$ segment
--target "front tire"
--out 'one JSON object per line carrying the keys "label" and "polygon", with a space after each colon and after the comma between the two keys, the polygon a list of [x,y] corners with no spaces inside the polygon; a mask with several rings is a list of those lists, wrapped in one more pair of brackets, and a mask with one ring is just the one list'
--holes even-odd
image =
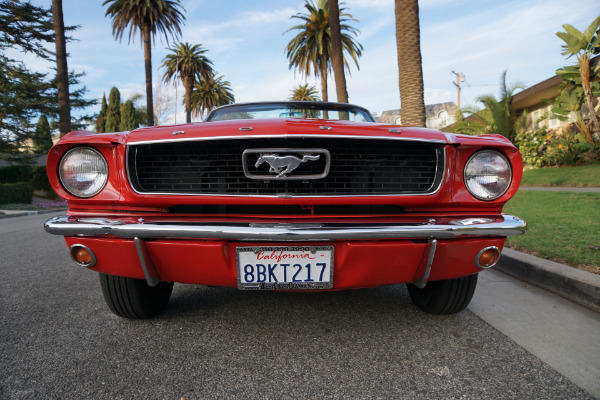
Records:
{"label": "front tire", "polygon": [[422,310],[428,313],[435,314],[451,314],[459,312],[465,309],[470,302],[474,293],[476,286],[478,274],[474,274],[465,277],[445,280],[428,282],[424,288],[419,288],[411,284],[407,284],[409,294],[414,304]]}
{"label": "front tire", "polygon": [[121,317],[132,319],[143,319],[152,318],[164,310],[167,305],[170,298],[173,286],[173,282],[161,282],[156,286],[152,287],[147,284],[145,280],[108,275],[100,273],[100,282],[103,295],[106,303],[113,313]]}

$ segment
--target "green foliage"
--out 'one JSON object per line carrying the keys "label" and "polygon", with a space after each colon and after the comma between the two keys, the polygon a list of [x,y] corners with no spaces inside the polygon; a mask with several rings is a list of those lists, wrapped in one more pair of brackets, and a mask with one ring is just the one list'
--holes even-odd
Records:
{"label": "green foliage", "polygon": [[[307,0],[305,7],[309,13],[297,14],[291,17],[302,21],[299,25],[294,26],[285,32],[296,30],[297,34],[288,44],[285,49],[289,64],[289,68],[299,71],[302,77],[307,77],[312,74],[322,79],[322,90],[326,89],[327,72],[331,70],[331,36],[329,23],[328,0],[319,0],[315,3],[311,0]],[[339,8],[339,14],[344,67],[349,71],[347,54],[359,68],[358,60],[361,56],[363,47],[355,38],[360,31],[348,24],[352,21],[358,22],[343,8]],[[323,99],[327,100],[327,94],[324,90],[322,94]]]}
{"label": "green foliage", "polygon": [[109,100],[107,109],[106,116],[105,132],[115,132],[119,131],[121,120],[121,110],[120,92],[116,87],[112,87],[109,96]]}
{"label": "green foliage", "polygon": [[504,71],[500,80],[500,97],[498,101],[493,95],[478,96],[477,101],[483,104],[485,108],[481,110],[465,110],[473,114],[466,119],[460,119],[453,127],[454,132],[473,135],[475,134],[494,133],[502,135],[514,142],[517,132],[521,131],[525,121],[526,117],[525,113],[517,118],[511,110],[512,98],[514,91],[523,87],[519,84],[507,86],[506,81],[506,71]]}
{"label": "green foliage", "polygon": [[217,107],[234,103],[235,99],[229,81],[223,80],[223,75],[213,76],[207,78],[201,78],[196,84],[192,92],[191,101],[191,107],[193,116],[204,115]]}
{"label": "green foliage", "polygon": [[565,42],[565,44],[561,46],[563,50],[562,55],[566,55],[570,57],[574,55],[577,55],[582,52],[586,52],[597,53],[597,51],[600,47],[600,36],[597,34],[600,27],[600,16],[595,19],[585,31],[581,32],[569,24],[562,25],[566,32],[559,32],[555,34]]}
{"label": "green foliage", "polygon": [[103,94],[101,104],[101,108],[95,122],[95,132],[102,133],[106,132],[105,131],[106,123],[106,118],[108,106],[105,94]]}
{"label": "green foliage", "polygon": [[314,86],[310,86],[307,82],[303,85],[299,84],[291,91],[290,101],[320,101],[320,98],[318,97],[317,90]]}
{"label": "green foliage", "polygon": [[132,100],[127,100],[121,107],[121,114],[120,131],[130,131],[139,127],[139,122],[137,118],[138,117],[135,110]]}
{"label": "green foliage", "polygon": [[28,204],[32,202],[33,193],[33,189],[31,183],[27,182],[21,182],[15,183],[0,184],[0,204],[19,203],[23,203]]}
{"label": "green foliage", "polygon": [[[50,61],[54,61],[54,54],[48,49],[54,47],[54,33],[51,9],[35,6],[29,1],[0,0],[0,156],[4,159],[26,161],[33,155],[29,152],[21,150],[29,144],[30,139],[35,139],[36,121],[41,115],[46,115],[50,121],[58,118],[58,95],[54,77],[50,77],[46,74],[29,70],[26,64],[9,56],[16,52],[32,54],[39,58]],[[95,102],[83,99],[85,88],[70,91],[72,108],[84,108]],[[77,85],[82,74],[69,73],[69,85]],[[66,32],[73,31],[77,27],[65,27]],[[50,123],[52,130],[55,124]]]}
{"label": "green foliage", "polygon": [[28,165],[14,165],[8,166],[0,167],[0,183],[4,184],[8,183],[27,182],[31,181],[32,177],[32,166]]}
{"label": "green foliage", "polygon": [[554,133],[550,132],[545,129],[539,129],[531,132],[521,132],[515,138],[514,143],[519,148],[525,164],[535,167],[578,165],[591,160],[597,159],[599,151],[595,146],[587,142],[581,133],[573,131],[559,132]]}
{"label": "green foliage", "polygon": [[31,183],[34,190],[41,190],[49,192],[54,192],[49,182],[47,171],[45,166],[32,166],[32,172]]}
{"label": "green foliage", "polygon": [[45,115],[42,115],[39,119],[36,128],[34,139],[34,149],[35,153],[40,154],[45,154],[49,151],[53,144],[50,128],[50,125]]}

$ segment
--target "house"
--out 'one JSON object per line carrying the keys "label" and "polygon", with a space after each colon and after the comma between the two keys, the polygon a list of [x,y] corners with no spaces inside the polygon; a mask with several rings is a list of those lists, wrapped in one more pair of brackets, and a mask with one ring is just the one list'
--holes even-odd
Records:
{"label": "house", "polygon": [[544,99],[552,100],[558,96],[559,92],[559,87],[562,81],[560,76],[556,75],[513,95],[511,109],[517,117],[523,114],[523,112],[527,112],[527,115],[524,127],[525,131],[533,131],[541,128],[556,129],[563,125],[569,123],[554,119],[547,119],[539,120],[542,116],[550,111],[552,107]]}
{"label": "house", "polygon": [[[426,127],[436,129],[441,129],[456,122],[456,115],[458,111],[458,108],[454,102],[447,102],[430,105],[426,105]],[[382,112],[381,116],[377,118],[379,123],[401,125],[401,110],[399,109]]]}

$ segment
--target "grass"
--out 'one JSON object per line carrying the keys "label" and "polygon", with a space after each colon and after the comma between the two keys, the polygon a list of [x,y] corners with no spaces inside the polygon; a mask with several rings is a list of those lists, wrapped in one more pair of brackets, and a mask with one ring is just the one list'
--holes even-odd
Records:
{"label": "grass", "polygon": [[600,164],[589,165],[573,167],[560,167],[532,169],[524,171],[521,186],[558,186],[581,187],[600,187]]}
{"label": "grass", "polygon": [[521,191],[505,205],[504,212],[523,218],[528,223],[529,229],[525,235],[509,237],[507,243],[509,247],[589,271],[600,274],[600,193],[548,192]]}

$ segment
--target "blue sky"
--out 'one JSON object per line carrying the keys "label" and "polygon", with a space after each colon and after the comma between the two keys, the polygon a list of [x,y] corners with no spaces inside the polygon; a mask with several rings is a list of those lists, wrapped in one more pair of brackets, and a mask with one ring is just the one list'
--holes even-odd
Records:
{"label": "blue sky", "polygon": [[[466,76],[461,99],[462,105],[476,106],[476,96],[487,94],[498,95],[498,82],[503,71],[507,70],[508,83],[522,82],[527,87],[552,76],[558,67],[574,63],[574,59],[566,60],[561,54],[561,41],[555,34],[566,22],[583,31],[600,12],[600,3],[594,0],[420,0],[421,40],[426,104],[458,100],[452,70],[461,72]],[[216,70],[230,82],[237,102],[286,99],[294,86],[304,82],[303,78],[289,69],[284,49],[295,33],[282,34],[296,23],[289,17],[304,10],[304,0],[227,0],[221,1],[197,0],[182,0],[186,18],[181,41],[204,45]],[[81,82],[88,88],[88,98],[99,98],[113,86],[118,87],[124,98],[145,92],[143,54],[138,37],[130,44],[126,37],[119,43],[113,39],[111,21],[106,16],[102,1],[63,0],[65,25],[81,25],[72,35],[77,41],[68,43],[69,69],[86,73]],[[359,22],[354,25],[361,31],[358,40],[364,47],[359,70],[353,65],[348,82],[350,102],[364,106],[376,113],[400,107],[393,0],[346,0],[346,8]],[[157,38],[153,50],[154,81],[159,81],[162,76],[160,64],[167,52],[166,40]],[[27,55],[24,60],[34,70],[45,71],[51,66]],[[332,78],[329,82],[329,99],[335,101],[335,88]],[[182,107],[178,105],[178,123],[184,120]],[[49,7],[50,1],[36,0],[36,4]],[[320,91],[319,81],[308,79],[312,84]],[[174,88],[170,85],[165,91],[174,97]],[[179,86],[178,99],[180,103],[184,90]]]}

